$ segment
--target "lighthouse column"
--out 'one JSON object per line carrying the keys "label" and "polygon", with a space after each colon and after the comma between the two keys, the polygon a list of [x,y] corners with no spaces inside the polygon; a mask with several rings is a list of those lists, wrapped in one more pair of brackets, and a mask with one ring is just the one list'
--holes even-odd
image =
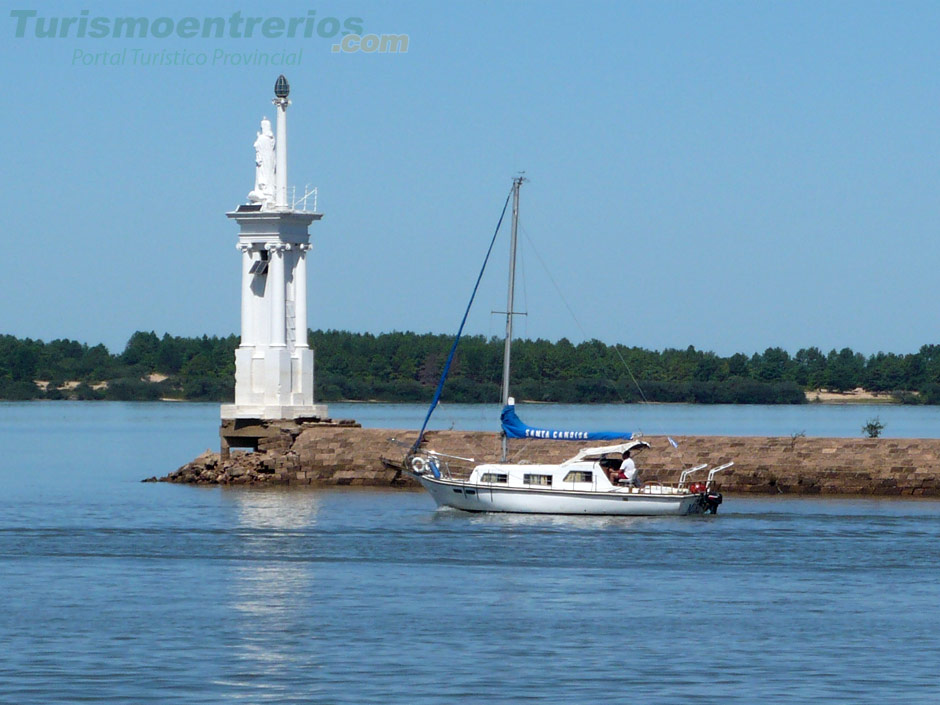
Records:
{"label": "lighthouse column", "polygon": [[298,245],[297,260],[294,275],[295,297],[295,347],[304,348],[308,347],[307,300],[307,277],[306,254],[312,247],[308,244]]}
{"label": "lighthouse column", "polygon": [[285,249],[290,245],[269,245],[270,256],[269,271],[269,280],[271,303],[271,333],[270,338],[272,347],[286,347],[286,339],[285,324],[286,320],[285,309]]}
{"label": "lighthouse column", "polygon": [[241,319],[242,323],[240,347],[250,347],[256,343],[253,327],[252,294],[251,286],[253,276],[250,271],[253,262],[250,245],[240,243],[236,246],[242,254],[242,279],[241,302]]}
{"label": "lighthouse column", "polygon": [[276,141],[277,146],[276,153],[276,170],[275,174],[276,190],[276,209],[288,209],[287,196],[287,144],[286,109],[290,102],[286,96],[278,96],[273,101],[276,106],[277,114],[276,124],[277,128]]}
{"label": "lighthouse column", "polygon": [[235,405],[246,406],[261,400],[255,396],[252,381],[252,361],[254,354],[254,349],[258,342],[256,336],[254,323],[255,317],[255,304],[253,300],[252,281],[254,276],[251,272],[252,262],[252,245],[247,243],[238,243],[237,248],[241,252],[242,262],[241,321],[241,337],[239,346],[235,351]]}

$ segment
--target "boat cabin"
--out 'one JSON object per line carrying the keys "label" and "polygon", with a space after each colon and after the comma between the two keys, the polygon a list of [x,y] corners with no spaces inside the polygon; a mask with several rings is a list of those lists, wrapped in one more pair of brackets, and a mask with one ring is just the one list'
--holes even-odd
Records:
{"label": "boat cabin", "polygon": [[533,489],[556,489],[594,491],[614,490],[618,487],[610,479],[611,472],[619,470],[623,452],[649,448],[649,443],[636,440],[609,446],[585,448],[572,458],[560,464],[530,465],[508,464],[486,464],[477,466],[466,481],[471,484],[489,485]]}

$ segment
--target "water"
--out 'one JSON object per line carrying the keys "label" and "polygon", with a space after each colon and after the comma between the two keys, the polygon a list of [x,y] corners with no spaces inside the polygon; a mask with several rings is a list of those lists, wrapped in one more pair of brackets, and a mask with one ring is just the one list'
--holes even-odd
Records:
{"label": "water", "polygon": [[[558,404],[519,404],[516,411],[528,425],[572,428],[639,431],[653,435],[727,435],[790,436],[795,433],[825,437],[860,437],[862,425],[878,416],[885,425],[884,436],[930,438],[940,437],[940,406],[920,406],[848,404],[764,405],[620,404],[577,405]],[[337,418],[355,418],[365,426],[419,429],[427,410],[425,405],[401,404],[330,404],[330,413]],[[462,404],[444,405],[438,408],[432,418],[431,429],[499,430],[499,406]]]}
{"label": "water", "polygon": [[[0,404],[0,684],[0,703],[345,703],[614,702],[935,703],[940,697],[935,668],[940,659],[940,502],[729,498],[718,516],[671,519],[520,517],[435,511],[431,499],[418,492],[229,489],[143,484],[138,479],[172,469],[215,442],[217,407],[210,404]],[[400,420],[393,411],[380,426]]]}

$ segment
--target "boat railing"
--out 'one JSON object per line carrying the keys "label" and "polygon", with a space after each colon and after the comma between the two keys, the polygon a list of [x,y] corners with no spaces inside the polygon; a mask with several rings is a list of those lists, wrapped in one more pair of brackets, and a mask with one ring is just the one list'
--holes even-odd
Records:
{"label": "boat railing", "polygon": [[716,474],[729,468],[734,465],[733,461],[724,464],[709,471],[707,478],[706,486],[710,488],[713,479]]}
{"label": "boat railing", "polygon": [[475,458],[470,458],[437,452],[438,451],[428,450],[427,453],[434,456],[451,459],[459,460],[468,462],[472,463],[475,462]]}
{"label": "boat railing", "polygon": [[[453,477],[454,473],[451,467],[451,461],[460,461],[454,465],[459,469],[460,464],[465,463],[473,464],[475,460],[471,458],[437,452],[429,449],[426,453],[434,458],[441,473],[442,477],[449,479]],[[466,472],[458,472],[458,474],[464,475],[469,474]]]}
{"label": "boat railing", "polygon": [[[640,487],[628,488],[630,492],[654,494],[662,493],[667,490],[672,491],[688,491],[688,478],[693,474],[708,468],[708,464],[702,464],[682,471],[679,478],[678,482],[664,482],[654,479],[647,481]],[[733,461],[710,469],[705,483],[699,483],[699,487],[696,491],[709,490],[716,474],[733,466]]]}
{"label": "boat railing", "polygon": [[664,482],[657,480],[645,481],[640,487],[618,487],[619,492],[625,490],[632,494],[677,494],[689,491],[682,483],[674,482]]}
{"label": "boat railing", "polygon": [[[693,474],[707,468],[709,464],[703,464],[687,469],[681,472],[677,487],[680,489],[684,488],[689,477]],[[729,468],[734,465],[734,461],[709,469],[705,485],[707,489],[710,488],[716,474]]]}
{"label": "boat railing", "polygon": [[678,483],[678,487],[681,488],[684,486],[689,476],[708,467],[707,463],[706,463],[682,471]]}

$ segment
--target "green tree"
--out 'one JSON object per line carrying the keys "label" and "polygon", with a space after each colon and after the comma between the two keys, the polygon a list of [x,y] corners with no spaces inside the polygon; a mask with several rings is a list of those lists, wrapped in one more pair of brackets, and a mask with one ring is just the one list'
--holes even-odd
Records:
{"label": "green tree", "polygon": [[850,348],[844,348],[837,353],[834,349],[828,354],[827,362],[826,386],[837,391],[847,391],[862,386],[865,363],[864,355],[854,353]]}

